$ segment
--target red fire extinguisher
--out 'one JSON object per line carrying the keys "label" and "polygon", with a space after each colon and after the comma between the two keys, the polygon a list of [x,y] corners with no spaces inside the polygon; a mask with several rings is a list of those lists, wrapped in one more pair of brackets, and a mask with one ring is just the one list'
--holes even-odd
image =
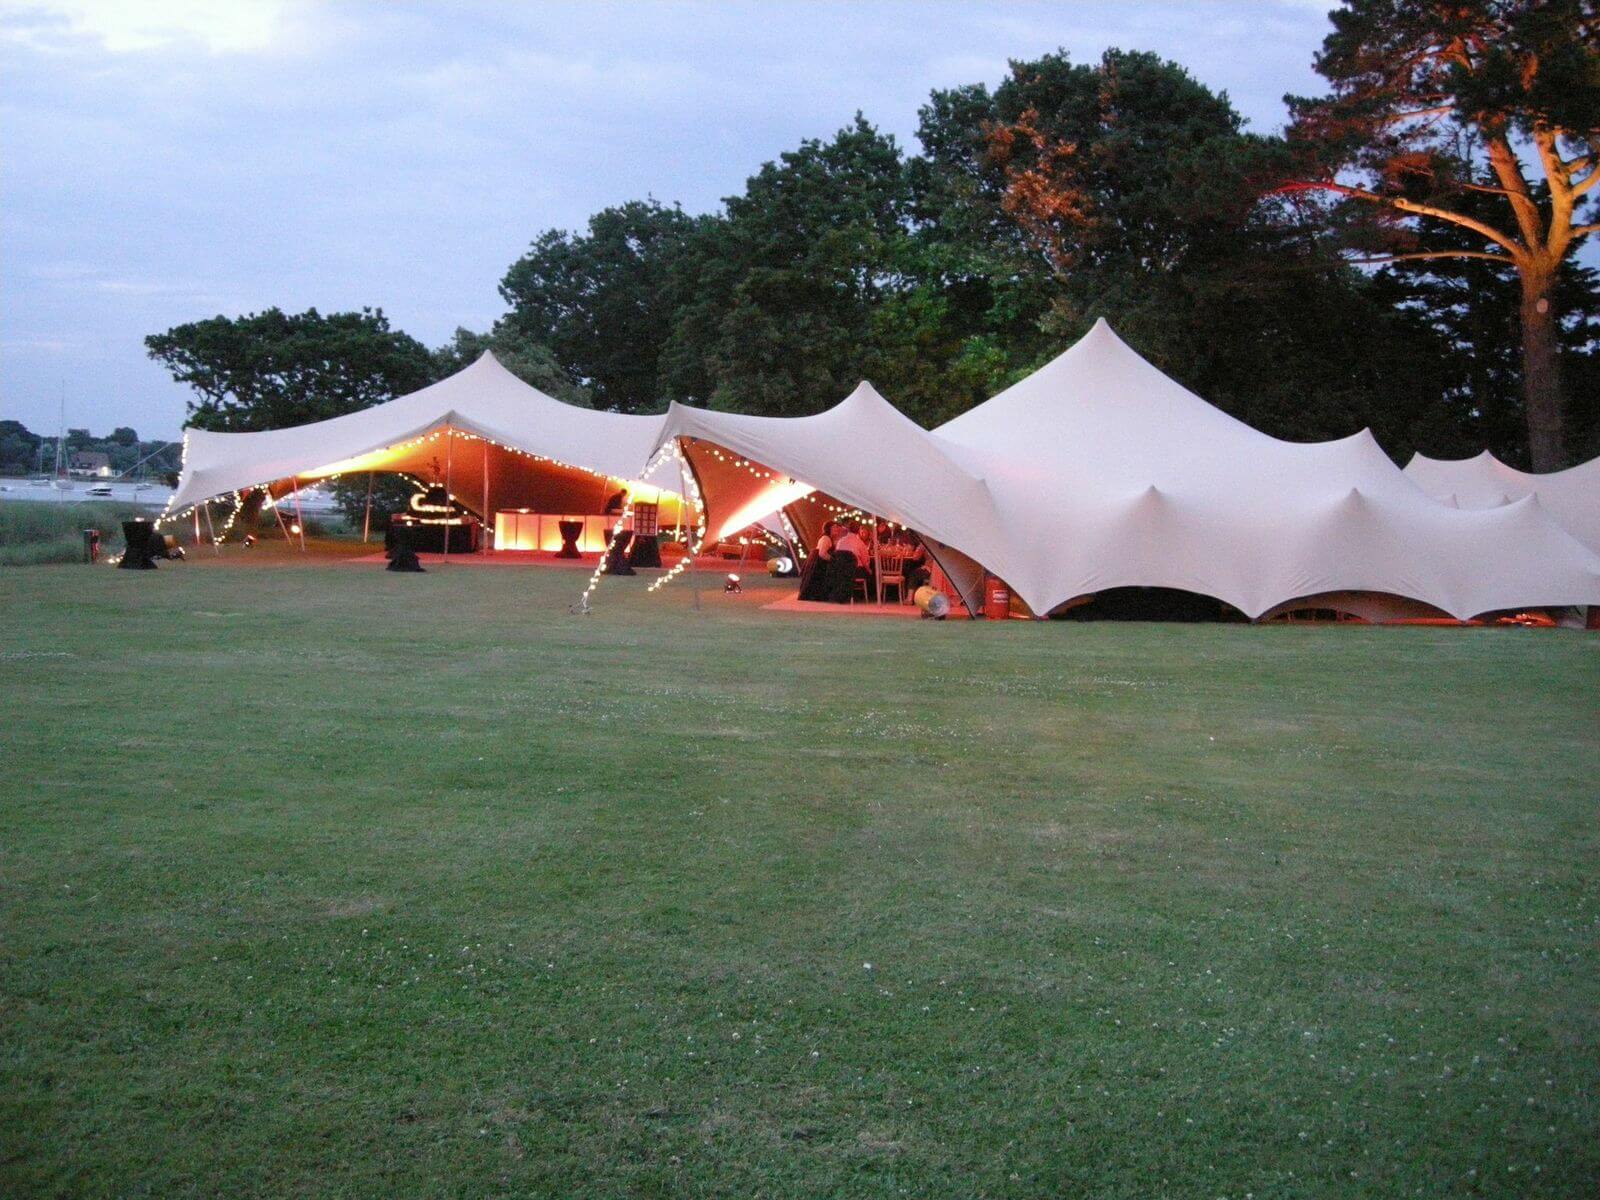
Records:
{"label": "red fire extinguisher", "polygon": [[982,612],[985,619],[1002,620],[1009,618],[1011,596],[1009,586],[995,575],[985,575]]}

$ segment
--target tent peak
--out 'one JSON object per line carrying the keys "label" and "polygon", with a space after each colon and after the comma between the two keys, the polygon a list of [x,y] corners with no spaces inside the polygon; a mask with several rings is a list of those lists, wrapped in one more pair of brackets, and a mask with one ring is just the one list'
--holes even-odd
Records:
{"label": "tent peak", "polygon": [[870,381],[862,379],[856,386],[841,402],[841,405],[855,403],[869,402],[888,405],[888,402]]}

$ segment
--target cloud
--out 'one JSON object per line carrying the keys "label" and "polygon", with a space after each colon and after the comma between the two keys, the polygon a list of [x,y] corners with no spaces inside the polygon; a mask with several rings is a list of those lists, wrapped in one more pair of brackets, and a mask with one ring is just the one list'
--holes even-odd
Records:
{"label": "cloud", "polygon": [[1318,87],[1309,62],[1327,27],[1322,0],[1094,0],[928,4],[910,0],[518,3],[490,0],[427,4],[356,0],[0,0],[0,295],[0,334],[17,353],[0,354],[0,391],[11,414],[54,422],[63,365],[90,424],[178,427],[187,394],[144,355],[144,335],[214,313],[383,306],[398,326],[432,343],[461,323],[482,329],[503,309],[495,286],[508,266],[544,228],[578,228],[599,207],[647,195],[710,211],[763,163],[808,137],[827,138],[858,110],[914,152],[918,109],[933,88],[1002,80],[1008,58],[1029,59],[1066,44],[1078,61],[1092,61],[1108,45],[1150,49],[1181,60],[1203,81],[1228,93],[1264,129],[1283,121],[1282,93]]}
{"label": "cloud", "polygon": [[8,353],[17,353],[60,354],[81,352],[84,346],[81,340],[68,338],[36,337],[7,338],[0,342],[0,349]]}
{"label": "cloud", "polygon": [[87,44],[113,54],[134,54],[159,50],[177,44],[200,48],[213,55],[247,54],[289,48],[305,36],[313,6],[308,0],[3,0],[0,7],[10,37],[38,50],[64,50]]}

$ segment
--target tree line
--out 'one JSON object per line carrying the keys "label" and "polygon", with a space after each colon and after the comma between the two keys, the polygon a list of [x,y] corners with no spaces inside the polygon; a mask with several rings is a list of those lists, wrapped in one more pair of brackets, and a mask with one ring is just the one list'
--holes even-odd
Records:
{"label": "tree line", "polygon": [[[84,451],[104,453],[111,472],[119,475],[142,463],[150,475],[172,475],[178,470],[179,448],[173,443],[143,440],[132,427],[116,427],[107,435],[94,435],[86,428],[68,428],[63,437],[65,455]],[[0,474],[15,475],[50,472],[55,465],[57,436],[34,433],[18,420],[0,420]]]}
{"label": "tree line", "polygon": [[1291,121],[1282,136],[1251,133],[1228,97],[1154,54],[1109,50],[1096,62],[1074,62],[1064,51],[1012,65],[1004,81],[934,91],[920,111],[914,154],[861,115],[831,137],[808,140],[763,166],[717,212],[697,215],[647,197],[598,211],[582,230],[542,232],[500,281],[508,312],[491,328],[431,350],[389,325],[381,310],[216,317],[151,336],[148,351],[197,392],[192,422],[217,429],[269,428],[339,414],[421,387],[490,349],[528,382],[571,401],[624,412],[658,412],[669,400],[764,415],[803,415],[833,405],[865,377],[921,424],[938,425],[1052,358],[1104,315],[1141,354],[1205,398],[1265,432],[1298,441],[1339,437],[1369,426],[1392,455],[1464,456],[1486,447],[1511,462],[1548,470],[1600,452],[1600,279],[1574,253],[1591,232],[1600,145],[1600,30],[1592,0],[1346,0],[1315,63],[1327,94],[1289,100]]}

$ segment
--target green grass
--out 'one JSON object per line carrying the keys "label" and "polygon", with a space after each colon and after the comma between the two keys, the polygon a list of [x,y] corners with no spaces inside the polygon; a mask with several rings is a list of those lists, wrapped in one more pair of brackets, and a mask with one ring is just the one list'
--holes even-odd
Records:
{"label": "green grass", "polygon": [[121,521],[139,515],[150,515],[155,509],[130,504],[0,500],[0,567],[37,565],[55,563],[80,563],[82,558],[82,530],[89,527],[101,530],[103,554],[119,552],[122,546]]}
{"label": "green grass", "polygon": [[593,617],[568,616],[581,574],[458,567],[407,577],[356,565],[297,566],[260,550],[137,572],[46,567],[0,576],[0,1028],[0,1192],[12,1196],[597,1196],[1594,1197],[1600,1184],[1600,978],[1596,971],[1600,636],[1548,631],[892,622],[764,614],[762,584],[737,599],[608,579]]}
{"label": "green grass", "polygon": [[[93,528],[101,531],[101,554],[108,559],[124,549],[120,523],[127,518],[156,516],[161,505],[140,505],[121,502],[57,502],[0,500],[0,567],[77,563],[82,561],[82,529]],[[360,530],[352,531],[342,515],[327,513],[305,518],[306,536],[325,542],[350,541]],[[254,532],[273,542],[283,536],[270,515],[259,519]],[[214,527],[220,532],[231,508],[225,504],[214,507]],[[186,521],[164,527],[164,532],[181,532],[187,540],[190,527]],[[243,534],[243,527],[232,530],[235,541]]]}

